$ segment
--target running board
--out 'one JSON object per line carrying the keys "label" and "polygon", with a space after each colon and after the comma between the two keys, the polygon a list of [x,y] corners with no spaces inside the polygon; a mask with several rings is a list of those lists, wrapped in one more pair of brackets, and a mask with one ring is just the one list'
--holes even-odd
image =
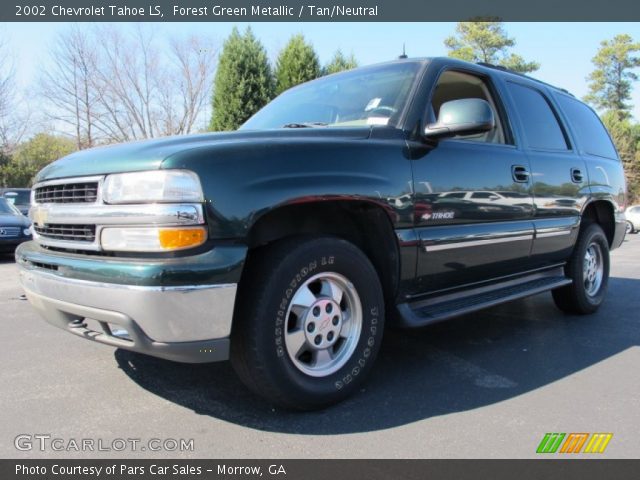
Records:
{"label": "running board", "polygon": [[513,300],[533,295],[571,284],[572,280],[565,277],[562,268],[532,275],[492,285],[409,303],[398,304],[397,309],[400,314],[399,326],[406,327],[420,327]]}

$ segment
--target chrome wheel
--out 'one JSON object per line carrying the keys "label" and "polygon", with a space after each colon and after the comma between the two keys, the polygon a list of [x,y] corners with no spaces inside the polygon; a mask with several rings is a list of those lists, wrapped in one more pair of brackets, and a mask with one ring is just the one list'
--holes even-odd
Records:
{"label": "chrome wheel", "polygon": [[598,243],[593,242],[587,247],[583,261],[583,278],[586,294],[590,296],[596,295],[601,287],[604,274],[604,266],[602,250]]}
{"label": "chrome wheel", "polygon": [[626,226],[626,234],[631,234],[633,231],[633,227],[631,223],[632,222],[627,221]]}
{"label": "chrome wheel", "polygon": [[312,277],[299,287],[292,297],[286,316],[287,327],[285,333],[286,350],[293,364],[305,374],[316,377],[325,377],[340,369],[351,357],[356,347],[361,334],[363,317],[360,298],[352,283],[345,276],[332,272],[325,272]]}

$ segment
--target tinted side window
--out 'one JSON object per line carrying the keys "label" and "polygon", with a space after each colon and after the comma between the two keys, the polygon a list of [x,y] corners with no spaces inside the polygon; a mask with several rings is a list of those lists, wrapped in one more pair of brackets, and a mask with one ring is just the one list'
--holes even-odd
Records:
{"label": "tinted side window", "polygon": [[476,192],[472,194],[471,198],[482,198],[484,199],[489,198],[494,194],[492,194],[488,192]]}
{"label": "tinted side window", "polygon": [[509,82],[507,84],[523,126],[525,135],[525,140],[529,148],[536,148],[558,150],[567,150],[568,148],[563,132],[554,113],[545,97],[538,91],[528,87]]}
{"label": "tinted side window", "polygon": [[615,149],[603,125],[595,113],[589,107],[575,99],[565,95],[557,95],[557,99],[561,109],[565,114],[570,124],[580,146],[585,152],[593,155],[615,159],[617,158]]}

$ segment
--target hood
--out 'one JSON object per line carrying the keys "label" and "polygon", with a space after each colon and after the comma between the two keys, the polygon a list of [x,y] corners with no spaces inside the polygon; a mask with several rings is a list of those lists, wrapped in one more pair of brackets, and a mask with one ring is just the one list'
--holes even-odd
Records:
{"label": "hood", "polygon": [[284,129],[261,131],[239,131],[167,137],[157,139],[125,143],[79,151],[65,157],[47,166],[36,175],[35,182],[60,178],[99,175],[114,173],[160,169],[164,160],[173,155],[182,151],[210,147],[213,151],[232,143],[253,143],[259,146],[269,142],[279,142],[309,138],[325,139],[336,138],[367,139],[370,133],[370,127],[358,127],[356,128],[312,128]]}
{"label": "hood", "polygon": [[0,214],[0,227],[24,227],[24,228],[28,227],[31,223],[27,217],[14,215],[4,214]]}

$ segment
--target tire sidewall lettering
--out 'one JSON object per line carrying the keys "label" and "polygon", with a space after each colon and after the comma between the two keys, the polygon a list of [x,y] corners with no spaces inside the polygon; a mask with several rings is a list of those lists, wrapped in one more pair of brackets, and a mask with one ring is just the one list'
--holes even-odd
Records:
{"label": "tire sidewall lettering", "polygon": [[[363,327],[356,351],[360,356],[354,355],[342,368],[327,378],[337,375],[342,375],[332,383],[335,390],[341,390],[352,382],[364,371],[377,343],[379,317],[380,307],[376,305],[369,306],[368,310],[364,302],[371,299],[365,299],[361,297],[363,310],[369,312],[368,318],[363,319]],[[279,302],[275,320],[274,337],[274,345],[277,358],[281,361],[289,361],[284,342],[284,337],[286,326],[286,314],[289,304],[299,285],[312,275],[317,273],[318,267],[329,267],[336,264],[336,256],[328,255],[307,263],[295,274],[288,283],[283,296]]]}

